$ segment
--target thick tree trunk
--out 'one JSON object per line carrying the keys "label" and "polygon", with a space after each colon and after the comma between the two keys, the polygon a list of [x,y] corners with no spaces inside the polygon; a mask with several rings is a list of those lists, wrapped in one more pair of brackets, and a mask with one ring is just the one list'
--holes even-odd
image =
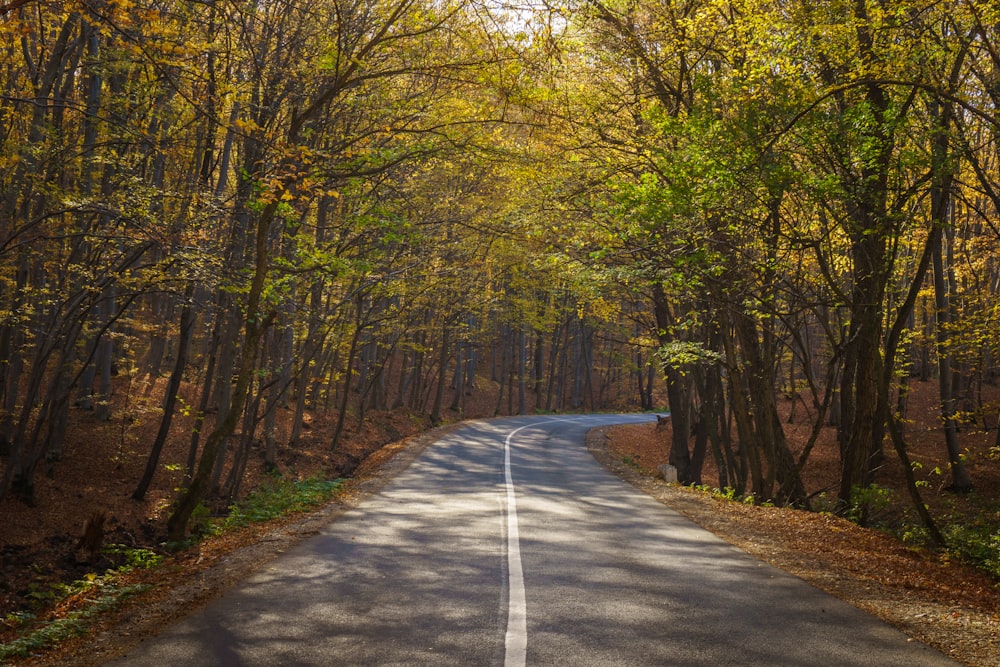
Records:
{"label": "thick tree trunk", "polygon": [[885,284],[883,272],[885,241],[872,234],[857,240],[853,254],[856,274],[853,298],[850,337],[850,366],[845,365],[845,373],[842,381],[841,398],[845,433],[842,441],[841,458],[842,465],[839,498],[846,506],[852,503],[855,490],[867,488],[872,483],[875,455],[880,452],[884,429],[884,417],[887,398],[879,389],[882,370],[882,307]]}
{"label": "thick tree trunk", "polygon": [[[672,426],[672,437],[669,461],[677,470],[678,480],[681,484],[689,484],[693,482],[689,444],[691,433],[690,419],[692,410],[691,380],[680,370],[666,363],[663,370],[665,379]],[[660,286],[653,292],[654,310],[658,332],[660,331],[660,343],[664,345],[671,342],[665,333],[671,330],[672,319],[666,295]]]}
{"label": "thick tree trunk", "polygon": [[741,373],[747,390],[748,414],[737,414],[737,420],[746,419],[751,422],[743,431],[751,437],[750,441],[741,441],[741,446],[761,452],[765,465],[763,481],[754,488],[764,493],[763,500],[777,499],[783,502],[796,505],[807,505],[807,495],[792,454],[787,444],[775,401],[775,378],[773,374],[776,366],[763,350],[756,326],[750,316],[742,312],[733,312],[732,317],[734,330],[742,354],[740,360],[743,369]]}
{"label": "thick tree trunk", "polygon": [[[883,367],[883,308],[892,262],[886,250],[895,225],[888,211],[889,172],[895,141],[888,94],[881,84],[873,80],[863,85],[864,105],[872,120],[859,137],[865,157],[858,171],[850,173],[852,188],[848,219],[853,269],[853,283],[850,308],[851,320],[840,393],[842,419],[840,501],[845,508],[853,504],[855,490],[867,488],[872,482],[875,464],[882,455],[882,446],[889,412],[888,397],[881,382]],[[859,56],[870,63],[876,61],[866,3],[857,0],[854,5]]]}

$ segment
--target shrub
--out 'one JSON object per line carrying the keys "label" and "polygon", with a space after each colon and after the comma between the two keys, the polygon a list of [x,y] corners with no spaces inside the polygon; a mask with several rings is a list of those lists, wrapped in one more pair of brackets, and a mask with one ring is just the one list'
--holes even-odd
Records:
{"label": "shrub", "polygon": [[873,517],[890,506],[893,499],[893,490],[876,484],[872,484],[864,488],[858,486],[852,487],[851,500],[844,512],[844,516],[850,520],[861,525],[867,525]]}
{"label": "shrub", "polygon": [[948,545],[949,552],[996,577],[1000,578],[1000,533],[995,526],[980,524],[969,525],[959,524],[950,524],[941,529]]}

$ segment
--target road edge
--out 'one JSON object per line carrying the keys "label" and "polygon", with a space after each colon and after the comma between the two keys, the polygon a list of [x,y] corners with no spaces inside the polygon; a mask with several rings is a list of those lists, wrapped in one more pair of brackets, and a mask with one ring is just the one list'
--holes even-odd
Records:
{"label": "road edge", "polygon": [[173,557],[173,561],[147,572],[152,587],[146,592],[124,601],[92,624],[90,631],[80,637],[71,638],[26,659],[21,659],[12,664],[28,667],[95,667],[125,656],[146,640],[162,632],[164,628],[200,609],[304,540],[317,534],[344,514],[379,492],[414,462],[428,447],[459,427],[479,420],[468,420],[440,426],[386,445],[361,462],[354,476],[346,482],[342,492],[322,507],[309,513],[271,523],[248,526],[247,530],[256,532],[252,542],[205,559],[200,544]]}
{"label": "road edge", "polygon": [[[901,590],[888,582],[862,581],[852,571],[838,568],[835,563],[787,545],[784,537],[767,530],[767,522],[760,518],[759,512],[783,511],[779,508],[738,507],[742,511],[759,511],[757,520],[739,522],[727,518],[727,511],[734,503],[697,490],[668,483],[628,464],[610,450],[609,425],[588,430],[585,446],[598,463],[623,480],[737,548],[891,625],[909,637],[967,667],[1000,667],[1000,653],[991,659],[991,646],[1000,644],[998,637],[988,640],[996,627],[1000,627],[1000,615],[993,616],[981,610],[957,607],[944,601],[928,599],[932,594],[911,589]],[[866,530],[839,518],[826,516],[823,520],[836,525],[835,531]],[[962,625],[979,628],[973,632],[961,632]],[[932,618],[948,619],[948,623],[927,623]]]}

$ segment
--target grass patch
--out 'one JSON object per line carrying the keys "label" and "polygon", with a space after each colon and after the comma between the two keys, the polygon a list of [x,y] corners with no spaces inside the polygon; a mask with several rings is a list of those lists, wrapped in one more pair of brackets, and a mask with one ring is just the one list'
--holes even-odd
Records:
{"label": "grass patch", "polygon": [[269,480],[260,486],[244,500],[230,506],[228,515],[221,521],[215,523],[211,530],[214,535],[228,529],[272,520],[286,515],[311,509],[323,504],[335,496],[345,481],[344,479],[327,480],[320,477],[313,477],[303,480],[292,480],[275,475]]}
{"label": "grass patch", "polygon": [[635,458],[630,455],[626,455],[621,458],[623,463],[638,470],[641,470],[641,466]]}
{"label": "grass patch", "polygon": [[[108,570],[104,575],[90,574],[70,584],[61,583],[32,587],[31,598],[47,606],[72,597],[86,598],[81,607],[53,620],[39,622],[33,613],[23,612],[12,614],[1,621],[9,626],[22,628],[23,634],[10,642],[0,644],[0,663],[5,664],[12,658],[25,657],[73,637],[85,635],[89,630],[91,620],[114,607],[124,599],[151,588],[146,584],[119,586],[114,578],[133,569],[150,569],[161,563],[162,555],[149,549],[110,545],[103,551],[125,562],[120,567]],[[230,529],[272,520],[319,506],[336,496],[345,479],[328,480],[316,477],[298,481],[274,476],[242,501],[230,506],[227,516],[221,520],[203,523],[202,536],[221,534]]]}
{"label": "grass patch", "polygon": [[70,583],[55,583],[42,586],[31,583],[28,597],[37,605],[54,604],[77,596],[84,600],[82,607],[53,620],[39,622],[34,614],[27,612],[16,612],[7,616],[3,621],[9,626],[23,628],[23,634],[10,642],[0,644],[0,663],[5,663],[13,657],[24,657],[69,638],[85,634],[89,628],[89,621],[98,615],[114,607],[122,600],[150,588],[147,584],[121,586],[114,580],[117,576],[135,569],[148,569],[160,563],[163,557],[150,549],[129,547],[112,543],[102,551],[107,554],[124,560],[124,564],[115,569],[108,569],[103,576],[91,572],[83,578]]}
{"label": "grass patch", "polygon": [[[70,612],[64,616],[44,623],[12,641],[0,645],[0,662],[5,662],[15,657],[26,657],[33,653],[75,636],[81,636],[89,630],[89,621],[98,615],[111,609],[126,598],[149,589],[150,585],[142,584],[121,587],[104,580],[108,577],[98,577],[92,580],[86,580],[86,587],[99,590],[100,595],[87,601],[83,608]],[[82,583],[77,582],[81,588]]]}
{"label": "grass patch", "polygon": [[968,495],[946,494],[940,499],[941,504],[934,518],[947,546],[941,550],[931,538],[925,526],[914,515],[912,509],[908,508],[898,522],[890,527],[889,531],[902,542],[937,551],[946,558],[970,565],[986,573],[1000,585],[1000,503],[994,500],[985,499],[974,492]]}

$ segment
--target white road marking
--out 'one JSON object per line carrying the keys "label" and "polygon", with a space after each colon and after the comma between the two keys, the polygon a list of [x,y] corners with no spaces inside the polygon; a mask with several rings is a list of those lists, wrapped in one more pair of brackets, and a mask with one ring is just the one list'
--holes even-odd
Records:
{"label": "white road marking", "polygon": [[508,607],[508,617],[505,641],[505,667],[524,667],[526,660],[527,634],[526,629],[526,602],[524,578],[520,552],[515,490],[511,469],[510,447],[512,438],[524,429],[554,422],[583,421],[578,418],[556,418],[527,424],[511,431],[506,437],[504,443],[504,467],[506,495],[508,583],[509,596]]}
{"label": "white road marking", "polygon": [[523,667],[526,663],[526,605],[524,581],[519,544],[519,538],[515,491],[511,472],[510,443],[513,436],[528,426],[523,426],[510,432],[506,437],[504,443],[504,467],[507,505],[507,540],[508,586],[509,594],[507,627],[505,641],[505,667]]}

